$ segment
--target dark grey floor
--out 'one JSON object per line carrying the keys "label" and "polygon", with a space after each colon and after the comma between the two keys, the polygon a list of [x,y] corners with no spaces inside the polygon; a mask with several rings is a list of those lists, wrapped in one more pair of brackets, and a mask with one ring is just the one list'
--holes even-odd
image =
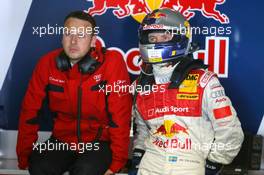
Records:
{"label": "dark grey floor", "polygon": [[[7,175],[29,175],[28,171],[24,170],[19,170],[17,167],[17,160],[15,159],[0,159],[0,175],[6,174]],[[249,175],[264,175],[264,170],[260,171],[249,171]],[[67,175],[66,173],[65,175]]]}

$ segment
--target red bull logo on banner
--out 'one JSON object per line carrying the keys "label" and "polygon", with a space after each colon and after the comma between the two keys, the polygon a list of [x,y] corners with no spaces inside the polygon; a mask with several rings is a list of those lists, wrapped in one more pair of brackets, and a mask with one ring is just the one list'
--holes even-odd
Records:
{"label": "red bull logo on banner", "polygon": [[154,13],[156,14],[152,14],[149,18],[153,18],[158,19],[162,17],[166,17],[167,15],[163,13]]}
{"label": "red bull logo on banner", "polygon": [[[209,70],[216,73],[219,77],[223,78],[227,78],[228,77],[229,57],[229,38],[227,37],[206,37],[206,43],[205,50],[200,50],[194,53],[194,58],[204,60],[205,64],[209,65],[208,71]],[[140,74],[140,69],[139,67],[141,63],[139,60],[140,53],[138,48],[133,48],[129,49],[125,54],[124,51],[117,47],[109,47],[111,48],[107,48],[113,52],[116,52],[119,56],[125,60],[129,73],[136,75]],[[97,44],[101,45],[101,46],[105,47],[105,43],[104,43],[103,39],[98,36],[97,37]]]}
{"label": "red bull logo on banner", "polygon": [[[196,12],[199,10],[204,17],[213,19],[223,24],[229,23],[229,18],[224,14],[215,9],[217,5],[223,5],[225,2],[225,0],[194,0],[190,1],[182,0],[124,0],[120,1],[108,0],[93,0],[95,1],[87,0],[92,2],[92,6],[85,11],[92,15],[101,15],[105,13],[108,9],[112,9],[113,14],[119,19],[131,16],[137,21],[140,22],[144,18],[146,14],[158,8],[169,8],[174,9],[180,11],[188,20],[194,17]],[[228,37],[206,37],[206,46],[205,50],[197,51],[194,55],[194,57],[204,60],[205,64],[209,64],[209,70],[215,72],[219,77],[224,78],[228,77],[229,39]],[[129,73],[136,75],[140,74],[140,70],[139,66],[141,63],[139,60],[140,54],[138,48],[132,48],[125,52],[121,49],[117,47],[112,47],[108,49],[116,53],[125,60]],[[166,17],[166,14],[159,13],[150,17],[157,18]],[[104,44],[103,40],[99,39],[101,43]]]}
{"label": "red bull logo on banner", "polygon": [[[118,0],[87,0],[92,2],[92,7],[88,8],[87,12],[92,15],[101,15],[105,13],[108,9],[112,9],[113,13],[116,17],[121,19],[126,17],[131,16],[140,23],[146,14],[149,13],[155,9],[164,8],[170,8],[181,12],[188,20],[194,17],[196,12],[199,11],[205,18],[210,18],[223,24],[228,24],[229,20],[228,16],[220,12],[216,7],[224,4],[226,0],[187,0],[189,1],[183,0]],[[162,17],[160,16],[154,16],[157,17]]]}
{"label": "red bull logo on banner", "polygon": [[164,0],[161,6],[161,8],[165,8],[163,7],[174,9],[180,11],[188,20],[194,17],[196,12],[196,11],[200,11],[203,16],[207,18],[211,18],[223,24],[225,24],[229,23],[229,19],[225,14],[221,14],[221,12],[217,10],[216,11],[216,6],[219,5],[221,5],[225,3],[225,0],[179,0]]}

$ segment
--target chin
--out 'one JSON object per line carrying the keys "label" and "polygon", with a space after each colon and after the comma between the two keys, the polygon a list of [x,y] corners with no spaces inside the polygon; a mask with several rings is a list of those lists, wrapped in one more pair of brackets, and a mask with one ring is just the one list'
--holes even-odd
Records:
{"label": "chin", "polygon": [[69,58],[70,57],[72,59],[79,59],[81,57],[80,54],[69,53],[67,54]]}

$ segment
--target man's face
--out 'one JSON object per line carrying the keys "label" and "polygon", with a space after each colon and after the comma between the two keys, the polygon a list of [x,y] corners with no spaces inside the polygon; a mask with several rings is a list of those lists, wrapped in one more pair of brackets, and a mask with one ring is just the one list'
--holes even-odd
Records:
{"label": "man's face", "polygon": [[[152,32],[154,33],[149,33],[148,38],[149,42],[152,43],[159,43],[166,42],[170,41],[173,37],[173,35],[168,32]],[[153,67],[154,68],[158,68],[156,69],[161,70],[165,69],[165,71],[168,67],[172,67],[173,66],[171,62],[167,62],[165,63],[154,64]]]}
{"label": "man's face", "polygon": [[148,35],[148,39],[150,43],[157,43],[170,41],[173,37],[173,35],[168,32],[154,32],[156,33],[151,33]]}
{"label": "man's face", "polygon": [[90,49],[90,48],[95,46],[96,37],[89,32],[85,32],[88,31],[85,29],[91,29],[92,27],[91,23],[87,21],[71,17],[67,19],[64,26],[66,29],[63,36],[62,43],[65,52],[68,56],[69,57],[71,62],[75,63],[79,61],[82,57],[86,55]]}

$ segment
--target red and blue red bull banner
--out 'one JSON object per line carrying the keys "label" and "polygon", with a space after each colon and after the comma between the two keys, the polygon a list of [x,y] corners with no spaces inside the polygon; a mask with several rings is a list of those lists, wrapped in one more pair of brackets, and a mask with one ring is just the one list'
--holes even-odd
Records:
{"label": "red and blue red bull banner", "polygon": [[[1,0],[1,14],[3,20],[1,30],[0,52],[2,56],[0,60],[1,67],[0,72],[0,128],[7,129],[17,129],[18,118],[21,102],[33,69],[40,57],[57,48],[61,47],[61,42],[62,34],[58,31],[63,24],[63,19],[70,11],[81,10],[88,12],[94,16],[97,22],[99,29],[98,39],[97,43],[108,48],[122,57],[125,61],[132,80],[139,74],[139,56],[137,30],[140,22],[146,14],[158,8],[169,8],[180,11],[190,22],[192,29],[193,38],[192,40],[199,43],[201,49],[193,54],[195,58],[204,60],[205,64],[209,64],[209,70],[216,72],[225,88],[227,94],[231,99],[241,121],[244,130],[254,133],[258,132],[264,136],[263,106],[264,92],[264,75],[261,71],[264,64],[262,57],[263,43],[264,36],[262,33],[264,25],[262,21],[264,2],[256,0],[239,2],[240,9],[236,1],[228,0],[121,0],[70,0],[66,1],[62,0],[53,1],[27,0],[22,1],[8,0]],[[153,18],[158,18],[162,16],[161,13]],[[49,130],[49,127],[44,127],[43,130]]]}

